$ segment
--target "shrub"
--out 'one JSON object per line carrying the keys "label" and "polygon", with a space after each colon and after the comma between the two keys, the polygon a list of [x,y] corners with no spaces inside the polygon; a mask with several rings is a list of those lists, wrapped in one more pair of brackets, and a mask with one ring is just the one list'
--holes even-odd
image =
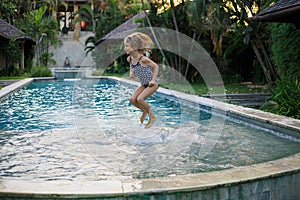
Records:
{"label": "shrub", "polygon": [[300,45],[299,47],[300,39],[300,30],[295,27],[294,25],[290,24],[275,23],[271,23],[271,24],[267,26],[271,29],[271,39],[272,37],[271,54],[272,54],[271,58],[273,62],[277,68],[277,72],[280,78],[288,77],[292,77],[299,80],[300,78],[300,67],[299,63],[300,57]]}
{"label": "shrub", "polygon": [[92,76],[103,76],[104,72],[104,70],[99,69],[97,70],[92,72]]}
{"label": "shrub", "polygon": [[52,73],[50,69],[48,67],[42,66],[36,66],[38,67],[33,67],[31,70],[30,76],[33,77],[52,77]]}
{"label": "shrub", "polygon": [[263,110],[286,116],[292,117],[298,119],[300,119],[300,83],[297,79],[286,78],[279,81],[277,81],[277,86],[273,91],[272,89],[273,96],[271,100],[264,104],[261,108]]}

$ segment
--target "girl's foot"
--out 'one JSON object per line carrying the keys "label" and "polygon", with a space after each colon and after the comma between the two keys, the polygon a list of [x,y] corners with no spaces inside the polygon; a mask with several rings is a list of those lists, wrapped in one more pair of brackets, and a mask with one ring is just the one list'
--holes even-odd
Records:
{"label": "girl's foot", "polygon": [[142,115],[140,118],[140,123],[141,121],[142,125],[147,115],[146,111],[145,113],[144,111]]}
{"label": "girl's foot", "polygon": [[157,118],[154,114],[150,115],[149,116],[149,120],[146,126],[144,127],[147,129],[151,127],[152,127],[155,122]]}

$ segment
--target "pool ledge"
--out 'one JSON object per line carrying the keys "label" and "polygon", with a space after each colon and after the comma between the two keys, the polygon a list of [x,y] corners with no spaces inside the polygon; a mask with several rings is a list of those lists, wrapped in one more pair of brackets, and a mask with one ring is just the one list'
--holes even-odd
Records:
{"label": "pool ledge", "polygon": [[34,78],[28,78],[21,80],[14,83],[5,87],[0,90],[0,99],[8,95],[12,92],[31,83],[33,80],[34,82]]}
{"label": "pool ledge", "polygon": [[[260,110],[231,104],[216,100],[191,94],[188,94],[168,89],[163,88],[159,88],[158,91],[164,94],[176,96],[178,98],[191,102],[199,104],[213,108],[212,112],[220,112],[221,115],[228,115],[234,118],[243,120],[255,125],[260,126],[280,132],[284,130],[285,134],[295,138],[300,139],[300,120],[284,116],[262,111]],[[138,86],[139,84],[138,82],[122,78],[114,77],[109,77],[119,81]]]}
{"label": "pool ledge", "polygon": [[[234,190],[234,187],[238,187],[251,188],[253,194],[257,194],[258,190],[264,190],[264,192],[271,192],[279,193],[278,188],[282,183],[282,177],[291,176],[291,184],[299,184],[300,170],[300,152],[288,157],[264,163],[211,172],[159,178],[139,179],[126,179],[116,180],[94,181],[80,181],[76,182],[68,181],[52,181],[40,182],[28,181],[0,180],[0,197],[52,198],[88,198],[95,197],[99,198],[112,197],[126,197],[144,195],[154,196],[159,194],[170,195],[179,193],[184,194],[193,192],[193,196],[197,193],[212,191],[216,191],[226,193],[226,190]],[[300,191],[297,190],[295,195],[300,195]],[[261,188],[257,186],[263,181]],[[271,180],[273,180],[271,184],[266,183]],[[281,187],[291,187],[285,185]]]}
{"label": "pool ledge", "polygon": [[[300,186],[300,153],[298,153],[287,157],[263,163],[210,172],[157,178],[141,179],[124,178],[107,180],[91,181],[63,181],[59,180],[53,181],[38,182],[26,180],[21,181],[0,178],[0,197],[35,198],[86,198],[109,199],[127,199],[146,196],[151,199],[205,199],[297,199],[300,195],[299,184]],[[209,106],[218,110],[222,110],[226,112],[241,118],[246,117],[267,125],[274,125],[292,130],[295,137],[299,138],[300,130],[300,120],[298,120],[261,111],[234,105],[210,99],[169,90],[162,88],[158,90],[166,94],[174,95],[189,101],[198,103]],[[113,79],[136,85],[140,85],[133,81],[114,77]],[[32,81],[32,79],[26,81],[24,80],[15,87],[17,88]]]}

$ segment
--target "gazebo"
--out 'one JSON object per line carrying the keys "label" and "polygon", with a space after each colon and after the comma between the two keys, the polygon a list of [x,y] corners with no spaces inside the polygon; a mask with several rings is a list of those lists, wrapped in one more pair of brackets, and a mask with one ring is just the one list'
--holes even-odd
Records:
{"label": "gazebo", "polygon": [[273,4],[269,7],[263,10],[253,17],[249,19],[257,22],[276,22],[289,23],[293,23],[298,29],[300,26],[300,1],[298,0],[279,0],[279,1]]}
{"label": "gazebo", "polygon": [[[25,65],[25,50],[27,45],[35,45],[35,40],[32,38],[28,36],[25,36],[23,32],[18,29],[14,26],[1,19],[0,20],[0,41],[15,39],[20,43],[20,47],[22,52],[22,57],[20,61],[20,68],[23,69],[24,69]],[[6,61],[4,59],[2,55],[0,55],[0,70],[2,69],[1,65],[2,66],[6,65]]]}

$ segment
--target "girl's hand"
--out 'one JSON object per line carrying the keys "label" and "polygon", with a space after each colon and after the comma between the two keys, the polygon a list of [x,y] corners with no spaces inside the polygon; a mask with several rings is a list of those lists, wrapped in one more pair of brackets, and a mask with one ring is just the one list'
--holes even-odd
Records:
{"label": "girl's hand", "polygon": [[149,83],[149,87],[151,87],[155,86],[156,82],[154,81],[150,81]]}

